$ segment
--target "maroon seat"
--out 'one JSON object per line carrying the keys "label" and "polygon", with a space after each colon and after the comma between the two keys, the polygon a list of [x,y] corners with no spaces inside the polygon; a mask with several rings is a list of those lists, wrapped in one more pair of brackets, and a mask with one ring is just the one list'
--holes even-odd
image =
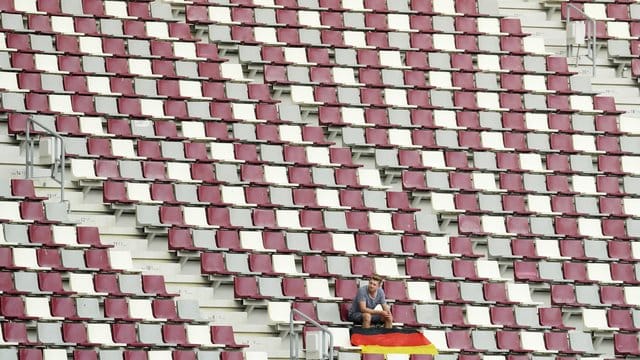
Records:
{"label": "maroon seat", "polygon": [[240,344],[236,343],[232,326],[226,325],[212,325],[211,328],[212,342],[216,344],[224,344],[225,347],[237,349],[243,348],[249,346],[245,344]]}
{"label": "maroon seat", "polygon": [[614,347],[614,351],[616,355],[629,356],[636,356],[640,355],[640,347],[638,338],[637,334],[614,333],[613,337]]}

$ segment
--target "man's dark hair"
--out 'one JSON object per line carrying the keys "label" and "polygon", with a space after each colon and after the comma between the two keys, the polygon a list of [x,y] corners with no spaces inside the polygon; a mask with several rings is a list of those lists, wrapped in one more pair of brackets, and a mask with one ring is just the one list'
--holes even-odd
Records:
{"label": "man's dark hair", "polygon": [[381,285],[384,280],[384,279],[381,275],[375,274],[373,274],[370,278],[370,280],[376,280]]}

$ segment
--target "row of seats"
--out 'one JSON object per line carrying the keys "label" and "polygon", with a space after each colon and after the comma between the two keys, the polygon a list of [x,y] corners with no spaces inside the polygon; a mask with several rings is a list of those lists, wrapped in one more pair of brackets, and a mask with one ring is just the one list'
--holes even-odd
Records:
{"label": "row of seats", "polygon": [[[401,212],[393,213],[376,211],[300,210],[291,209],[247,208],[172,206],[143,205],[136,205],[136,220],[138,226],[158,229],[167,228],[173,226],[188,227],[236,229],[243,227],[252,229],[259,228],[273,229],[316,230],[326,231],[333,229],[338,231],[347,232],[359,231],[366,232],[397,233],[403,232],[408,234],[419,233],[441,234],[435,215],[428,211],[414,212]],[[489,220],[496,223],[501,220],[497,217]]]}
{"label": "row of seats", "polygon": [[[76,348],[68,353],[75,360],[121,360],[125,359],[130,360],[218,360],[267,360],[267,353],[258,351],[246,351],[246,352],[206,349],[199,350],[183,349],[140,349],[136,348],[128,349],[114,349],[104,348],[100,349],[86,348]],[[20,348],[12,347],[0,349],[0,354],[4,359],[13,360],[26,360],[35,359],[58,360],[64,360],[68,359],[67,349],[61,348],[42,348],[29,346]]]}
{"label": "row of seats", "polygon": [[320,233],[310,233],[262,229],[252,230],[180,228],[172,227],[168,232],[168,245],[170,250],[177,251],[195,251],[218,250],[241,252],[263,252],[312,254],[321,252],[327,254],[354,254],[391,255],[404,256],[411,255],[421,257],[432,256],[476,258],[482,256],[473,252],[471,239],[459,236],[423,236],[405,234],[343,233],[324,232]]}
{"label": "row of seats", "polygon": [[23,1],[5,0],[0,4],[1,10],[9,12],[19,12],[36,13],[45,12],[55,14],[65,13],[80,16],[84,14],[95,18],[112,17],[128,18],[135,17],[145,19],[160,18],[171,19],[171,9],[169,4],[153,2],[129,3],[127,2],[106,0],[108,1],[85,0],[63,1],[55,0],[51,1],[41,0],[31,0]]}
{"label": "row of seats", "polygon": [[500,238],[489,238],[487,242],[487,254],[489,258],[509,261],[519,258],[535,260],[545,259],[554,260],[562,260],[569,259],[581,261],[596,261],[611,262],[612,278],[623,280],[619,276],[628,275],[632,278],[623,278],[626,283],[635,283],[630,279],[634,278],[635,271],[633,268],[636,262],[640,260],[640,250],[637,242],[631,242],[620,239],[605,240],[583,239],[532,239],[516,238],[512,239]]}
{"label": "row of seats", "polygon": [[[278,206],[272,201],[276,201],[277,190],[273,190],[270,197],[262,198],[257,197],[258,193],[253,187],[233,186],[229,185],[211,186],[187,184],[173,184],[122,182],[107,180],[103,185],[105,203],[156,203],[161,202],[170,203],[191,203],[192,195],[197,194],[196,202],[203,202],[208,199],[217,199],[216,205],[230,204],[240,206],[245,206],[249,204],[256,204],[261,207],[268,206]],[[301,207],[325,209],[334,208],[347,208],[364,210],[372,208],[390,211],[413,211],[409,203],[407,193],[392,191],[352,189],[295,188],[290,190],[294,207]],[[285,201],[281,199],[281,204]]]}
{"label": "row of seats", "polygon": [[[543,332],[512,330],[475,329],[471,330],[462,329],[458,330],[430,330],[423,330],[424,335],[444,354],[452,352],[479,354],[505,354],[510,353],[510,358],[518,354],[537,353],[546,354],[575,354],[587,356],[596,354],[590,333],[574,330],[567,332]],[[330,329],[334,337],[334,343],[343,349],[355,349],[350,345],[348,328],[334,327]]]}
{"label": "row of seats", "polygon": [[559,262],[546,261],[544,260],[534,262],[517,260],[513,262],[514,268],[514,279],[524,281],[531,281],[551,283],[562,283],[566,282],[583,283],[618,284],[627,283],[626,279],[634,279],[629,283],[636,283],[635,269],[633,265],[621,263],[597,263],[593,262],[581,263],[574,260]]}
{"label": "row of seats", "polygon": [[238,4],[231,6],[222,4],[210,5],[192,4],[185,7],[186,20],[191,23],[202,24],[235,24],[280,26],[284,25],[296,28],[329,28],[345,30],[369,30],[411,32],[419,31],[446,32],[455,22],[457,30],[461,31],[473,24],[476,32],[505,35],[509,34],[522,35],[518,19],[501,19],[485,17],[469,17],[470,20],[464,20],[460,17],[449,14],[426,15],[415,13],[391,12],[387,9],[377,8],[368,8],[354,9],[326,9],[321,11],[309,8],[277,8],[259,7],[255,8]]}
{"label": "row of seats", "polygon": [[[38,344],[62,346],[92,346],[109,348],[114,347],[155,347],[160,348],[170,346],[184,348],[224,348],[226,344],[213,342],[214,327],[207,325],[167,323],[163,324],[145,323],[136,324],[132,323],[110,323],[52,322],[38,322],[37,327]],[[4,322],[2,327],[5,342],[23,345],[35,345],[28,337],[25,323],[15,322]]]}
{"label": "row of seats", "polygon": [[[410,191],[442,191],[447,189],[456,190],[495,192],[502,190],[508,191],[513,195],[536,194],[563,195],[606,195],[613,197],[638,195],[637,178],[629,176],[622,177],[603,175],[591,176],[583,175],[541,174],[525,172],[521,173],[507,172],[499,172],[497,180],[497,187],[495,179],[491,181],[484,173],[474,172],[470,174],[453,172],[449,174],[432,170],[422,171],[406,170],[401,173],[403,188]],[[481,153],[474,153],[474,163],[481,162]],[[587,212],[594,212],[595,208],[589,207]],[[602,204],[615,200],[602,200]],[[604,212],[610,212],[613,207]],[[602,209],[609,208],[605,205]]]}
{"label": "row of seats", "polygon": [[504,236],[541,237],[589,238],[604,239],[614,237],[621,239],[627,239],[637,236],[640,223],[635,219],[624,220],[620,219],[575,218],[569,218],[561,216],[551,217],[527,216],[467,215],[458,215],[458,232],[464,235],[487,236]]}
{"label": "row of seats", "polygon": [[[102,243],[100,237],[97,227],[68,225],[34,224],[5,223],[1,225],[0,237],[3,244],[15,246],[13,250],[20,249],[19,246],[32,246],[51,248],[66,248],[70,249],[75,248],[105,248],[110,246]],[[8,248],[3,250],[12,250]]]}
{"label": "row of seats", "polygon": [[[385,292],[389,301],[398,303],[417,303],[422,304],[446,302],[451,303],[512,305],[517,304],[527,307],[540,304],[531,300],[530,289],[527,284],[504,282],[460,282],[444,280],[432,282],[420,281],[416,279],[428,277],[428,273],[412,276],[412,281],[392,280],[385,284]],[[327,280],[315,278],[288,278],[281,279],[265,276],[256,276],[238,275],[233,278],[234,292],[235,296],[244,299],[257,299],[261,300],[273,298],[281,300],[311,300],[316,299],[321,302],[340,302],[344,300],[344,304],[350,303],[356,295],[359,284],[358,279],[342,277],[335,277],[340,275],[334,274],[335,280],[330,289]],[[232,273],[210,273],[213,279],[220,282],[227,282],[223,277]],[[214,270],[206,267],[214,265],[211,261],[203,265],[203,272]],[[415,270],[421,261],[407,263]],[[202,257],[205,262],[216,256]],[[325,275],[320,273],[312,275]]]}

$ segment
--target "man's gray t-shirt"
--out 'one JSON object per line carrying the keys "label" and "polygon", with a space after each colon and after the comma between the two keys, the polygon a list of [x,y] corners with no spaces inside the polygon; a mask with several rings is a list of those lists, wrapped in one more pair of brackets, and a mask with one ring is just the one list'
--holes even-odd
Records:
{"label": "man's gray t-shirt", "polygon": [[369,297],[367,286],[366,286],[361,286],[358,290],[351,307],[349,310],[349,315],[360,312],[359,303],[364,300],[366,303],[366,307],[370,309],[374,309],[379,303],[381,305],[386,304],[385,293],[381,288],[378,288],[375,298]]}

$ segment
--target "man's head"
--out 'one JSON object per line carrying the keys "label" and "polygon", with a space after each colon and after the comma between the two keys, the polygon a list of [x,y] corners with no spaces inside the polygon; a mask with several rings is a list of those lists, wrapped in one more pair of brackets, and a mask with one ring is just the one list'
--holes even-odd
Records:
{"label": "man's head", "polygon": [[374,294],[376,293],[378,289],[382,284],[383,279],[381,276],[377,275],[373,275],[369,280],[367,288],[369,293]]}

